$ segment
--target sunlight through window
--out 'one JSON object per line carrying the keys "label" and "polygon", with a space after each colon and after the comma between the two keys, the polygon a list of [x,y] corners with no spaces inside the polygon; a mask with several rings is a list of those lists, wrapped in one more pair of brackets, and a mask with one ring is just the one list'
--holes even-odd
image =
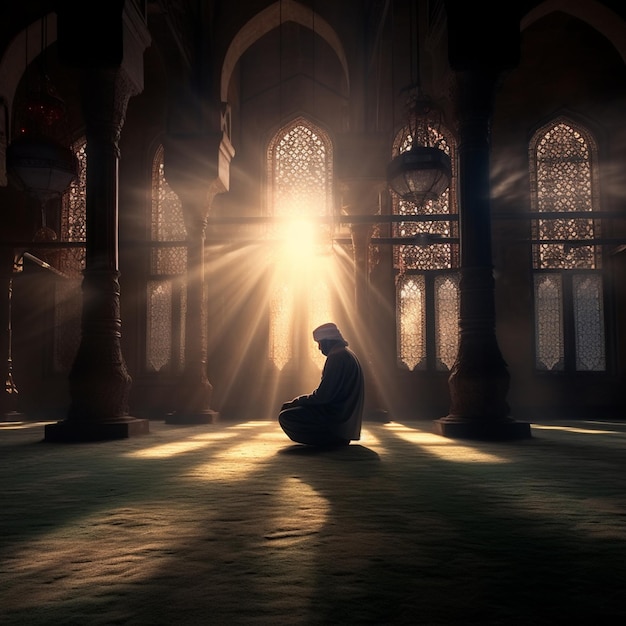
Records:
{"label": "sunlight through window", "polygon": [[568,426],[560,426],[544,425],[532,424],[532,429],[545,430],[555,430],[565,432],[585,434],[600,435],[614,434],[619,435],[624,435],[624,433],[615,430],[599,429],[587,429]]}
{"label": "sunlight through window", "polygon": [[598,181],[598,149],[594,138],[588,130],[561,116],[537,131],[529,144],[532,218],[531,224],[533,241],[532,248],[534,291],[535,368],[544,371],[605,371],[607,367],[604,292],[602,269],[601,220],[593,215],[601,208]]}
{"label": "sunlight through window", "polygon": [[321,367],[324,360],[310,340],[310,332],[317,322],[323,323],[332,319],[327,256],[332,249],[332,229],[328,219],[332,214],[333,201],[332,190],[332,145],[325,133],[303,118],[298,118],[279,131],[270,144],[268,150],[268,204],[270,215],[277,219],[269,228],[268,237],[275,242],[270,251],[274,268],[274,275],[270,305],[270,326],[269,357],[280,371],[290,362],[299,369],[303,360],[309,360]]}
{"label": "sunlight through window", "polygon": [[220,440],[232,438],[237,435],[233,433],[214,433],[205,435],[200,438],[189,439],[169,443],[140,450],[127,454],[128,457],[135,458],[159,458],[168,457],[193,451],[209,446],[210,444]]}
{"label": "sunlight through window", "polygon": [[511,461],[504,457],[485,452],[469,445],[460,445],[455,441],[447,439],[435,434],[417,429],[409,428],[403,425],[391,422],[384,427],[397,436],[424,449],[428,453],[447,461],[463,463],[473,462],[478,463],[507,463]]}

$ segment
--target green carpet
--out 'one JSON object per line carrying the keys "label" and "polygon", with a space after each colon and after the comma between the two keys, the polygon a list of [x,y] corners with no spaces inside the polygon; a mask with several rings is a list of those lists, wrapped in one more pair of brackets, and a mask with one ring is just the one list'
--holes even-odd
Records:
{"label": "green carpet", "polygon": [[153,420],[148,435],[110,442],[58,444],[43,441],[44,423],[0,423],[0,466],[2,486],[0,517],[0,622],[3,626],[261,624],[561,625],[623,623],[626,613],[626,425],[624,421],[532,421],[532,439],[509,442],[466,442],[433,435],[430,422],[365,422],[362,440],[342,449],[319,451],[291,443],[274,421],[230,422],[196,426],[172,426]]}

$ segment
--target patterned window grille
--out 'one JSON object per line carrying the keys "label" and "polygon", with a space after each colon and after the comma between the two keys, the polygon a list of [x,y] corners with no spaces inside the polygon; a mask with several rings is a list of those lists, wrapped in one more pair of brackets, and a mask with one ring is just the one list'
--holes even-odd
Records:
{"label": "patterned window grille", "polygon": [[[432,145],[437,144],[450,156],[452,163],[452,181],[450,187],[436,200],[429,200],[418,206],[392,194],[392,208],[394,215],[419,216],[419,221],[410,220],[393,223],[393,237],[422,238],[424,245],[410,243],[393,245],[393,260],[396,273],[396,331],[397,359],[399,367],[410,370],[424,370],[447,371],[451,368],[456,358],[459,338],[458,323],[459,301],[459,244],[448,240],[458,237],[458,223],[456,219],[455,160],[454,143],[445,129],[428,128],[432,136]],[[394,143],[392,157],[411,149],[412,143],[411,131],[407,126],[399,132]],[[441,217],[449,215],[450,220]]]}
{"label": "patterned window grille", "polygon": [[[269,358],[280,371],[287,365],[305,357],[299,349],[300,341],[298,337],[309,337],[311,327],[331,320],[331,290],[318,266],[323,263],[326,243],[331,241],[332,225],[327,221],[316,219],[329,217],[332,213],[332,182],[333,155],[331,142],[327,134],[304,118],[299,117],[278,131],[269,144],[267,153],[268,211],[270,216],[277,218],[268,229],[268,239],[279,236],[281,225],[287,219],[311,220],[315,225],[319,256],[316,260],[316,268],[294,268],[299,254],[295,253],[291,266],[284,259],[275,263],[275,274],[270,305],[269,340]],[[324,359],[313,342],[307,341],[306,357],[321,367]]]}
{"label": "patterned window grille", "polygon": [[531,218],[534,289],[535,365],[537,370],[554,372],[585,371],[606,371],[606,365],[603,279],[602,274],[602,246],[595,242],[601,237],[601,221],[592,214],[599,206],[596,164],[597,149],[593,137],[583,128],[564,118],[559,118],[535,133],[530,145],[532,220]]}
{"label": "patterned window grille", "polygon": [[164,175],[164,149],[160,145],[153,158],[152,177],[151,235],[152,246],[150,250],[150,275],[147,282],[146,371],[151,372],[175,373],[181,371],[184,365],[184,340],[185,334],[187,250],[185,246],[172,245],[172,243],[185,241],[186,233],[180,199],[170,187]]}
{"label": "patterned window grille", "polygon": [[[72,365],[80,342],[82,302],[82,272],[85,267],[86,248],[82,246],[63,248],[54,252],[57,267],[67,278],[54,281],[54,296],[55,300],[54,311],[53,368],[54,373],[68,373]],[[79,244],[86,241],[86,139],[83,137],[73,144],[72,148],[78,160],[78,176],[61,198],[60,240]]]}

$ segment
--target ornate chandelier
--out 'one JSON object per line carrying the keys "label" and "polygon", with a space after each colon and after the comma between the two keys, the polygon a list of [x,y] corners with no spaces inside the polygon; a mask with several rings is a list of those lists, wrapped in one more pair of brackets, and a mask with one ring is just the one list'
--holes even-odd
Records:
{"label": "ornate chandelier", "polygon": [[441,125],[441,113],[429,97],[420,95],[415,87],[410,91],[407,103],[407,117],[405,125],[396,139],[394,150],[398,155],[387,166],[387,180],[391,190],[402,199],[421,206],[426,201],[438,199],[450,185],[451,175],[451,163],[449,155],[445,151],[445,145],[440,131]]}
{"label": "ornate chandelier", "polygon": [[47,26],[44,18],[42,22],[42,34],[40,66],[34,73],[35,84],[22,100],[16,98],[15,109],[15,135],[7,149],[7,174],[12,183],[18,188],[37,198],[43,208],[48,200],[63,193],[78,174],[78,161],[69,146],[66,128],[66,105],[56,92],[44,69],[45,37]]}

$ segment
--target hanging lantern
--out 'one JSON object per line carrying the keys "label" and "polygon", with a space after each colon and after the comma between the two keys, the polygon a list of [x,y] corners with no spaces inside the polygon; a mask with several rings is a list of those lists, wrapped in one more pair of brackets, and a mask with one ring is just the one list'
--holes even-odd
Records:
{"label": "hanging lantern", "polygon": [[441,113],[428,97],[418,95],[415,89],[409,96],[407,103],[407,120],[396,142],[395,150],[398,154],[387,166],[387,180],[392,191],[405,200],[418,205],[430,200],[436,200],[449,188],[451,177],[451,163],[449,155],[444,151],[443,137],[440,132],[441,122]]}
{"label": "hanging lantern", "polygon": [[61,142],[66,111],[64,103],[55,92],[48,77],[44,75],[40,81],[40,85],[28,95],[24,102],[20,103],[16,112],[17,136],[7,148],[7,173],[12,183],[18,188],[38,198],[42,206],[53,197],[61,195],[78,175],[78,162],[72,150]]}
{"label": "hanging lantern", "polygon": [[[33,68],[31,86],[23,100],[17,99],[14,106],[15,113],[14,138],[7,148],[6,162],[8,179],[18,188],[37,198],[43,211],[48,200],[65,192],[71,183],[78,175],[78,162],[70,147],[66,124],[66,105],[56,92],[46,71],[46,59],[48,28],[47,17],[42,17],[41,25],[40,55],[37,68]],[[28,28],[25,33],[25,56],[28,61]],[[25,73],[28,67],[26,60]]]}

